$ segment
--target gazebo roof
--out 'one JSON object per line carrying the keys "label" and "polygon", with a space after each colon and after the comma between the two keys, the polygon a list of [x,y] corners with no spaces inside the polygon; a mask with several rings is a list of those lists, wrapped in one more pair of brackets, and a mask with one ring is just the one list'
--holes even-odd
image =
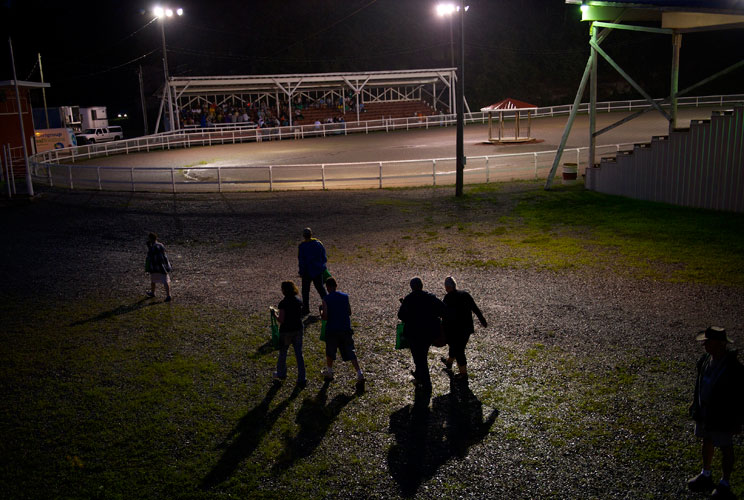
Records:
{"label": "gazebo roof", "polygon": [[487,112],[503,110],[533,110],[537,109],[537,106],[525,102],[510,98],[508,98],[499,102],[483,108],[481,108],[480,112]]}

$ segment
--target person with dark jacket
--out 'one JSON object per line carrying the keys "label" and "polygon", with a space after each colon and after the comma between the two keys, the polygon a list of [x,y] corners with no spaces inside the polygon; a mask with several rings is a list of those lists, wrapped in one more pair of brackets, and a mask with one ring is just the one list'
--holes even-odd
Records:
{"label": "person with dark jacket", "polygon": [[423,290],[422,280],[418,277],[413,277],[410,282],[411,292],[402,300],[398,313],[398,317],[404,324],[404,335],[408,340],[415,367],[413,382],[416,386],[427,390],[431,390],[431,382],[428,364],[428,350],[435,338],[441,334],[441,324],[440,320],[445,314],[445,304],[434,295]]}
{"label": "person with dark jacket", "polygon": [[308,315],[310,311],[309,304],[309,297],[310,285],[312,282],[322,299],[326,296],[326,292],[323,282],[323,276],[326,269],[327,258],[325,249],[321,241],[313,237],[312,231],[309,227],[303,228],[303,240],[299,245],[298,252],[299,274],[302,280],[302,315]]}
{"label": "person with dark jacket", "polygon": [[297,380],[297,386],[301,388],[306,386],[306,373],[302,349],[304,329],[301,314],[302,304],[297,296],[298,291],[294,281],[282,281],[281,290],[284,297],[278,304],[278,316],[279,330],[281,342],[276,369],[273,375],[274,381],[279,383],[286,379],[287,373],[286,359],[289,346],[293,346],[298,369]]}
{"label": "person with dark jacket", "polygon": [[[734,463],[733,435],[741,432],[744,421],[744,368],[737,358],[737,351],[727,349],[729,342],[725,329],[712,326],[697,335],[696,340],[701,341],[706,352],[697,362],[697,374],[693,401],[690,407],[691,416],[696,422],[695,435],[702,438],[702,449],[703,469],[700,474],[688,481],[689,489],[696,492],[709,493],[713,491],[713,498],[734,498],[729,482]],[[718,484],[714,485],[711,472],[712,461],[715,448],[720,448],[722,455],[722,477]]]}
{"label": "person with dark jacket", "polygon": [[146,261],[146,272],[150,273],[151,281],[151,290],[145,294],[151,298],[155,296],[155,290],[157,282],[163,284],[166,294],[165,302],[171,302],[170,283],[170,278],[169,274],[172,268],[166,253],[164,245],[158,241],[157,233],[151,232],[148,236],[147,244],[148,250]]}
{"label": "person with dark jacket", "polygon": [[483,327],[487,327],[487,322],[471,295],[467,291],[457,290],[455,280],[450,276],[445,279],[444,283],[446,294],[443,301],[447,308],[447,312],[443,322],[444,329],[449,348],[448,357],[442,357],[441,360],[448,370],[452,368],[453,360],[457,360],[459,372],[455,377],[461,379],[467,378],[467,362],[465,354],[465,348],[470,336],[474,331],[474,325],[472,315],[474,313]]}

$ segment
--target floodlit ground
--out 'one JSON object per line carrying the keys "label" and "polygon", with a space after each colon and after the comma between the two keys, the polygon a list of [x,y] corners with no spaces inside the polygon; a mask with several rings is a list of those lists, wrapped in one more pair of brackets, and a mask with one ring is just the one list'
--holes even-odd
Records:
{"label": "floodlit ground", "polygon": [[[455,157],[456,126],[362,134],[336,135],[300,140],[265,141],[260,143],[229,144],[98,158],[80,163],[104,166],[157,166],[181,168],[211,166],[311,164],[371,161],[389,161]],[[557,150],[568,117],[564,115],[533,120],[531,135],[540,142],[535,143],[508,145],[495,145],[488,143],[488,125],[468,125],[465,129],[465,155],[475,156]],[[598,144],[648,142],[653,135],[667,135],[669,123],[658,113],[650,112],[599,137]],[[567,143],[567,148],[588,147],[588,116],[582,115],[577,117]],[[710,119],[712,111],[721,107],[702,107],[698,108],[679,108],[679,127],[688,126],[691,119]],[[609,125],[631,114],[626,112],[605,112],[597,114],[597,130]],[[513,124],[507,123],[507,133],[513,134]]]}
{"label": "floodlit ground", "polygon": [[[698,498],[685,491],[685,480],[700,470],[698,447],[687,413],[699,347],[691,337],[708,324],[726,325],[740,347],[744,341],[744,220],[742,216],[666,206],[601,195],[576,186],[545,193],[537,183],[519,182],[468,187],[464,199],[452,198],[453,188],[325,192],[176,195],[47,192],[32,202],[7,204],[0,209],[2,264],[0,270],[0,396],[3,402],[0,418],[0,488],[6,498]],[[322,383],[323,350],[317,322],[308,326],[304,341],[309,383],[302,391],[293,386],[294,360],[290,353],[288,383],[275,387],[270,380],[277,354],[268,347],[268,306],[280,301],[279,281],[296,278],[296,244],[305,225],[311,225],[328,249],[331,270],[351,298],[357,350],[369,379],[365,394],[355,394],[353,369],[341,365],[332,384]],[[398,302],[413,275],[421,275],[426,288],[442,296],[444,276],[452,275],[475,296],[490,324],[474,333],[468,351],[472,375],[467,386],[453,382],[437,360],[446,351],[434,348],[429,356],[434,387],[431,399],[416,396],[409,382],[410,354],[393,348]],[[147,231],[159,232],[174,265],[173,303],[146,299],[145,242]],[[733,477],[736,493],[744,495],[744,459]],[[317,309],[318,295],[311,295],[311,309]],[[736,450],[744,458],[741,435]]]}

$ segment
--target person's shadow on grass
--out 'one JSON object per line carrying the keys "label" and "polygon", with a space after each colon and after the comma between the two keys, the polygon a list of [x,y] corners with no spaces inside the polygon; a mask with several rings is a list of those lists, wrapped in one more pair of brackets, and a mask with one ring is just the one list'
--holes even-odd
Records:
{"label": "person's shadow on grass", "polygon": [[417,390],[413,406],[408,405],[398,410],[390,416],[389,432],[395,435],[396,442],[388,451],[388,467],[391,475],[399,486],[404,497],[411,497],[415,495],[421,483],[434,476],[439,468],[452,458],[465,458],[470,447],[482,441],[488,434],[498,415],[498,410],[494,409],[484,421],[482,404],[469,388],[467,381],[456,381],[450,373],[450,394],[435,397],[429,410],[430,393],[424,390]]}
{"label": "person's shadow on grass", "polygon": [[312,454],[322,441],[332,424],[338,417],[344,407],[356,397],[358,393],[353,395],[341,394],[336,395],[331,401],[327,403],[327,394],[330,383],[326,380],[316,396],[304,399],[295,420],[299,424],[300,428],[296,436],[287,442],[276,463],[272,468],[272,474],[277,475],[290,468],[295,462]]}
{"label": "person's shadow on grass", "polygon": [[281,384],[272,384],[272,386],[259,404],[243,416],[218,447],[218,449],[224,449],[222,456],[201,482],[201,489],[207,490],[229,479],[241,462],[251,455],[258,446],[263,436],[269,432],[281,414],[298,395],[302,390],[300,386],[296,386],[290,396],[269,412],[269,406],[281,387]]}
{"label": "person's shadow on grass", "polygon": [[67,325],[71,327],[94,322],[102,321],[113,317],[130,313],[142,308],[154,305],[160,303],[151,301],[149,297],[144,297],[139,300],[131,304],[121,305],[113,309],[99,313],[99,314],[90,318],[73,322]]}

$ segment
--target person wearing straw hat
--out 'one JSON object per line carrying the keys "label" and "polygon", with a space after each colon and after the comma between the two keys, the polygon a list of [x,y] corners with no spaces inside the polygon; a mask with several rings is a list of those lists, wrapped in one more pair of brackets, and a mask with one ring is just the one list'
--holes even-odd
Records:
{"label": "person wearing straw hat", "polygon": [[[737,358],[737,351],[727,348],[731,342],[724,328],[712,326],[696,335],[696,340],[702,342],[705,352],[697,362],[697,375],[694,392],[694,398],[689,412],[696,423],[694,434],[702,439],[702,450],[703,468],[700,474],[688,480],[687,485],[690,490],[703,493],[713,493],[712,498],[735,498],[729,482],[734,463],[733,435],[741,432],[744,421],[744,368]],[[720,448],[722,455],[722,478],[716,486],[713,482],[711,468],[715,448]]]}

